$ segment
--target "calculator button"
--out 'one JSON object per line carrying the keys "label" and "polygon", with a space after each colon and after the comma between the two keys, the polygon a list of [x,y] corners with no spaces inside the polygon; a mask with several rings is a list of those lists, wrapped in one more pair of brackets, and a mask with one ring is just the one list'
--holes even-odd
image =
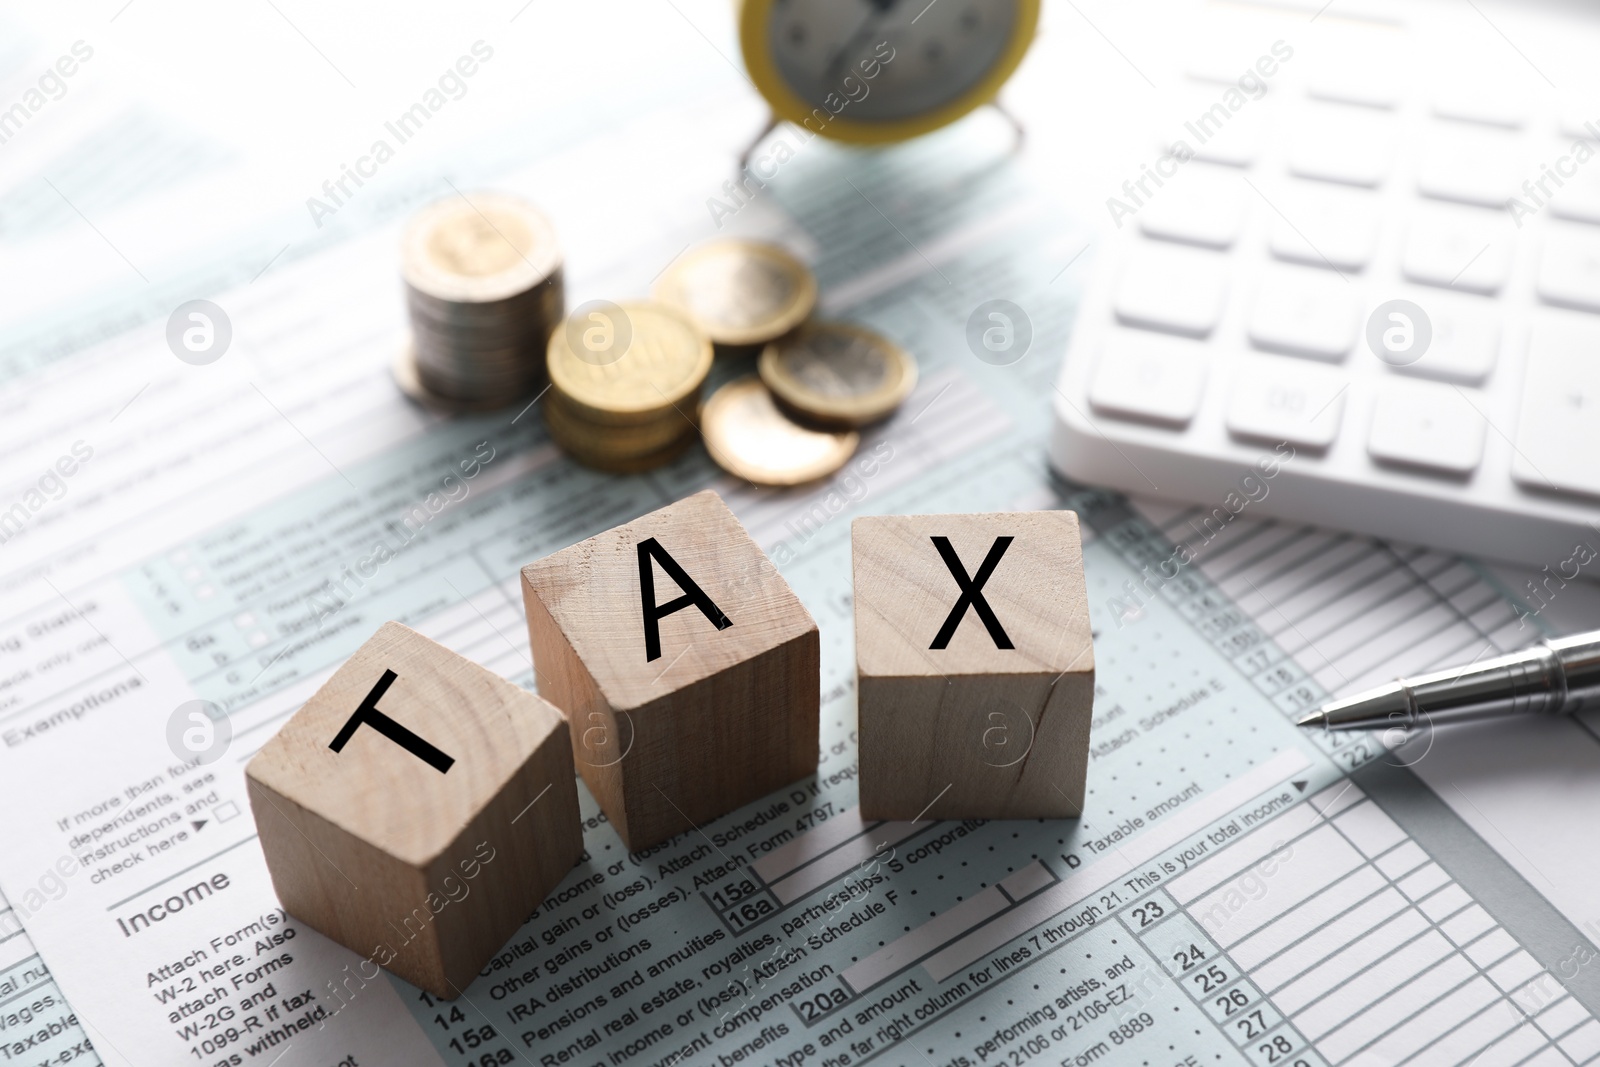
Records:
{"label": "calculator button", "polygon": [[1527,125],[1531,107],[1529,100],[1514,84],[1479,71],[1471,81],[1456,82],[1435,87],[1432,93],[1432,112],[1437,118],[1476,123],[1506,129],[1521,129]]}
{"label": "calculator button", "polygon": [[1423,298],[1420,305],[1429,318],[1431,341],[1423,355],[1413,363],[1392,367],[1402,374],[1468,385],[1481,385],[1494,368],[1498,355],[1501,332],[1498,317],[1489,311],[1463,304],[1443,303],[1450,298],[1442,296],[1433,299]]}
{"label": "calculator button", "polygon": [[1213,84],[1205,87],[1212,92],[1211,103],[1216,102],[1218,88],[1234,87],[1242,72],[1248,70],[1262,54],[1258,44],[1248,35],[1250,29],[1260,30],[1260,24],[1251,17],[1225,17],[1221,15],[1200,20],[1177,42],[1181,52],[1179,59],[1184,75],[1194,81]]}
{"label": "calculator button", "polygon": [[1336,438],[1343,414],[1347,378],[1331,368],[1261,356],[1248,356],[1237,360],[1226,420],[1229,432],[1238,437],[1273,442],[1281,441],[1312,450],[1326,449]]}
{"label": "calculator button", "polygon": [[1138,215],[1141,231],[1151,237],[1194,244],[1219,250],[1228,248],[1238,239],[1245,222],[1247,188],[1237,174],[1205,166],[1182,169],[1164,185]]}
{"label": "calculator button", "polygon": [[1393,33],[1358,30],[1330,38],[1325,37],[1307,58],[1310,70],[1307,82],[1307,92],[1315,99],[1374,108],[1392,109],[1397,106],[1405,95],[1403,73],[1410,68],[1410,59],[1392,39]]}
{"label": "calculator button", "polygon": [[1515,480],[1528,488],[1600,496],[1600,384],[1600,324],[1574,316],[1551,316],[1536,320],[1530,336],[1512,470]]}
{"label": "calculator button", "polygon": [[1600,237],[1587,231],[1569,227],[1551,227],[1548,231],[1538,270],[1537,293],[1546,303],[1600,312]]}
{"label": "calculator button", "polygon": [[1590,107],[1595,98],[1593,93],[1574,93],[1564,100],[1555,115],[1555,127],[1571,148],[1571,138],[1578,138],[1584,141],[1600,141],[1600,123],[1595,122],[1594,107]]}
{"label": "calculator button", "polygon": [[1600,142],[1600,123],[1596,123],[1592,107],[1593,97],[1588,94],[1575,94],[1561,106],[1558,116],[1558,128],[1560,133],[1566,137]]}
{"label": "calculator button", "polygon": [[1188,89],[1176,96],[1171,114],[1185,116],[1194,129],[1180,128],[1162,144],[1162,149],[1180,156],[1186,151],[1192,152],[1196,160],[1235,167],[1248,167],[1259,157],[1264,137],[1264,114],[1261,108],[1249,107],[1237,112],[1229,112],[1223,105],[1221,115],[1217,111],[1219,90],[1212,85],[1202,90]]}
{"label": "calculator button", "polygon": [[1225,261],[1215,255],[1145,243],[1139,246],[1122,266],[1113,301],[1113,309],[1118,319],[1125,324],[1166,331],[1194,337],[1204,337],[1214,329],[1221,315],[1226,289],[1226,281],[1223,272]]}
{"label": "calculator button", "polygon": [[[1593,224],[1600,224],[1600,169],[1577,161],[1570,142],[1552,148],[1549,154],[1553,167],[1572,167],[1576,172],[1563,178],[1559,173],[1552,176],[1542,174],[1538,177],[1544,180],[1543,190],[1539,192],[1540,199],[1545,199],[1550,213],[1555,217]],[[1518,196],[1523,208],[1518,210],[1518,218],[1526,218],[1526,211],[1539,211],[1539,206],[1524,189]],[[1558,178],[1564,183],[1559,187],[1554,184]],[[1538,178],[1532,182],[1538,192]]]}
{"label": "calculator button", "polygon": [[1248,325],[1248,337],[1257,348],[1331,361],[1342,360],[1354,344],[1357,327],[1357,302],[1351,284],[1337,275],[1300,268],[1270,268],[1263,272],[1257,287]]}
{"label": "calculator button", "polygon": [[1518,194],[1526,169],[1521,138],[1511,133],[1466,127],[1454,128],[1439,126],[1424,138],[1417,176],[1419,192],[1428,197],[1503,210],[1509,199]]}
{"label": "calculator button", "polygon": [[1290,139],[1288,166],[1291,174],[1312,179],[1374,188],[1387,179],[1392,168],[1395,151],[1396,124],[1393,118],[1352,108],[1313,105],[1302,109]]}
{"label": "calculator button", "polygon": [[1464,208],[1424,207],[1420,205],[1412,209],[1402,257],[1402,272],[1412,281],[1491,296],[1503,287],[1509,274],[1513,244],[1512,227],[1504,214],[1492,215]]}
{"label": "calculator button", "polygon": [[1330,69],[1314,76],[1308,84],[1308,94],[1317,100],[1392,110],[1401,95],[1396,83],[1390,80],[1370,76],[1371,70],[1345,73]]}
{"label": "calculator button", "polygon": [[1118,331],[1107,337],[1087,398],[1098,413],[1183,428],[1188,425],[1198,410],[1205,383],[1207,354],[1197,343],[1152,335]]}
{"label": "calculator button", "polygon": [[1360,271],[1373,259],[1378,239],[1378,215],[1373,194],[1299,182],[1274,196],[1269,247],[1277,259],[1328,269]]}
{"label": "calculator button", "polygon": [[1485,426],[1483,418],[1455,387],[1417,382],[1394,382],[1386,384],[1378,393],[1367,443],[1369,454],[1373,459],[1462,477],[1479,467],[1483,457]]}

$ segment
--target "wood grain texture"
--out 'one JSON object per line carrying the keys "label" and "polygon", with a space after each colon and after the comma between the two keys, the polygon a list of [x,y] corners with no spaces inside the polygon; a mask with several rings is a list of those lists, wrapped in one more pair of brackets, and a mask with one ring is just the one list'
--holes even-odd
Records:
{"label": "wood grain texture", "polygon": [[[892,819],[1075,817],[1082,812],[1094,686],[1093,653],[1077,515],[1064,511],[959,515],[865,517],[854,520],[851,531],[858,686],[860,805],[864,817]],[[978,594],[955,616],[966,583]],[[943,539],[956,567],[946,560],[937,539]]]}
{"label": "wood grain texture", "polygon": [[[576,862],[583,851],[568,727],[560,714],[545,701],[397,622],[383,625],[251,760],[246,770],[250,800],[273,883],[285,910],[329,937],[439,997],[454,998]],[[388,670],[396,675],[374,704],[380,712],[454,761],[442,772],[369,723],[354,729],[339,752],[329,748]]]}
{"label": "wood grain texture", "polygon": [[[715,493],[705,490],[523,567],[523,589],[539,691],[568,716],[577,768],[629,849],[638,851],[727,813],[815,770],[820,697],[819,638],[816,624],[773,565]],[[658,618],[659,655],[650,656],[638,546],[652,538],[730,624],[722,629],[692,603]],[[649,559],[655,606],[668,606],[687,592],[653,555]]]}

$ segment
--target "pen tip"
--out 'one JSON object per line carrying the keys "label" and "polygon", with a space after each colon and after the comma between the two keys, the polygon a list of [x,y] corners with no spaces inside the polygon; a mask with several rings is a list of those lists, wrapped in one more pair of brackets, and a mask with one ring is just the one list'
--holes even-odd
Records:
{"label": "pen tip", "polygon": [[1320,709],[1304,716],[1297,721],[1297,725],[1303,727],[1323,726],[1327,722],[1323,713]]}

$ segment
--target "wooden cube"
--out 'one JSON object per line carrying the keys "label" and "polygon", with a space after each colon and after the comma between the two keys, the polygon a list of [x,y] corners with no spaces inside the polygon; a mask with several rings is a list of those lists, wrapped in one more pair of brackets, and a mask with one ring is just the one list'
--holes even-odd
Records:
{"label": "wooden cube", "polygon": [[634,852],[700,825],[815,771],[820,697],[819,634],[814,620],[718,495],[706,490],[541,559],[521,571],[539,692],[567,714],[578,770],[628,848]]}
{"label": "wooden cube", "polygon": [[867,517],[854,520],[851,531],[858,686],[860,802],[862,816],[883,819],[1013,818],[1078,816],[1082,811],[1094,684],[1093,653],[1077,516],[1068,510],[1016,513]]}
{"label": "wooden cube", "polygon": [[547,702],[397,622],[388,622],[377,631],[251,760],[246,770],[250,801],[275,889],[285,910],[318,931],[438,997],[455,998],[578,860],[583,850],[574,771],[566,722]]}

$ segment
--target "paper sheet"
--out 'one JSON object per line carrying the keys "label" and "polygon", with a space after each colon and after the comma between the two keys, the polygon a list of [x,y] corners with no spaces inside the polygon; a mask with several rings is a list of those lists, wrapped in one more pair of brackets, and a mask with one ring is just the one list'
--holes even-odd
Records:
{"label": "paper sheet", "polygon": [[[124,329],[105,303],[82,350],[39,354],[24,321],[9,343],[32,354],[3,388],[5,501],[20,500],[63,455],[78,465],[4,544],[6,611],[0,633],[0,885],[20,906],[0,919],[0,1052],[8,1062],[331,1064],[890,1064],[1584,1062],[1600,1050],[1585,851],[1571,844],[1599,800],[1584,782],[1600,748],[1577,722],[1416,738],[1393,752],[1372,738],[1331,740],[1296,730],[1291,717],[1330,692],[1523,643],[1539,630],[1472,565],[1420,550],[1231,517],[1208,538],[1205,509],[1176,510],[1054,484],[1042,466],[1043,404],[1072,311],[1070,264],[1088,237],[1008,156],[1004,125],[982,116],[962,129],[873,158],[814,145],[735,219],[742,229],[784,236],[815,261],[828,313],[873,323],[919,355],[924,381],[896,419],[867,437],[858,461],[825,487],[778,493],[741,486],[697,455],[643,478],[611,479],[572,466],[547,442],[534,411],[441,423],[401,401],[386,372],[402,331],[392,248],[404,201],[260,276],[208,289],[234,319],[236,351],[209,369],[178,365],[150,314]],[[722,492],[821,623],[823,638],[822,756],[816,776],[644,855],[628,856],[580,785],[588,856],[453,1005],[356,969],[357,957],[279,914],[254,837],[240,772],[254,750],[383,619],[398,618],[524,685],[533,684],[515,575],[519,564],[709,484]],[[847,521],[855,513],[1068,507],[1083,515],[1099,682],[1086,815],[1077,822],[868,823],[856,814]],[[583,181],[618,155],[678,152],[712,96],[664,105],[678,125],[634,126],[490,173],[496,184],[551,200],[570,247],[574,297],[638,291],[681,247],[715,231],[703,203],[722,177],[692,167],[599,210]],[[963,340],[969,309],[998,291],[1030,310],[1034,348],[1009,368],[979,362]],[[190,768],[167,746],[168,717],[194,697],[227,707],[234,736],[222,761]],[[397,517],[433,492],[449,500],[416,537],[394,544]],[[471,482],[446,483],[458,460],[486,446],[494,456]],[[355,565],[387,537],[394,558],[368,575]],[[1182,540],[1198,561],[1152,581]]]}

